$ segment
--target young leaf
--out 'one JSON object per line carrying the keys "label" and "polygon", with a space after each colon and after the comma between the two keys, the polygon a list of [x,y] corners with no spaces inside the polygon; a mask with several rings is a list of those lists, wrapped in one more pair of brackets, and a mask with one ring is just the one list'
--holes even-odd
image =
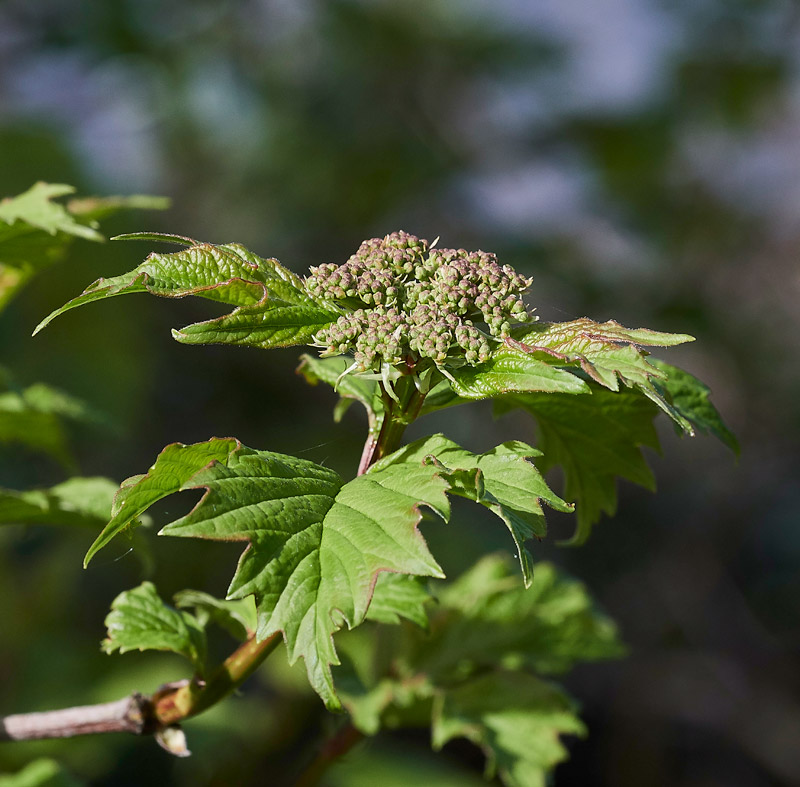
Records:
{"label": "young leaf", "polygon": [[251,542],[243,555],[229,589],[229,599],[255,594],[259,615],[258,637],[262,639],[282,629],[291,664],[301,656],[305,659],[310,682],[331,709],[339,707],[330,673],[330,664],[338,663],[331,635],[345,623],[351,628],[363,622],[378,572],[389,571],[427,576],[443,576],[417,529],[421,516],[419,505],[424,503],[445,518],[450,513],[445,495],[446,483],[429,467],[389,467],[380,472],[370,472],[344,485],[334,472],[313,463],[273,453],[242,448],[234,451],[225,464],[218,462],[195,474],[186,486],[206,487],[207,494],[189,515],[163,528],[162,534]]}
{"label": "young leaf", "polygon": [[734,434],[728,429],[719,413],[710,400],[710,389],[703,383],[688,372],[655,359],[652,363],[666,376],[656,382],[656,386],[678,412],[695,426],[701,433],[714,435],[738,456],[740,452],[739,444]]}
{"label": "young leaf", "polygon": [[[536,452],[523,444],[511,443],[476,457],[439,435],[419,441],[378,463],[357,479],[345,484],[332,470],[292,457],[247,448],[231,440],[214,440],[190,446],[168,445],[149,472],[124,486],[115,499],[114,516],[87,554],[87,560],[120,531],[131,526],[150,504],[175,491],[205,487],[206,493],[190,514],[162,528],[162,534],[251,543],[243,554],[227,595],[231,600],[255,594],[259,617],[257,636],[262,639],[282,629],[292,663],[304,656],[310,682],[331,708],[338,707],[329,667],[338,662],[331,635],[345,623],[351,628],[364,621],[378,574],[385,571],[420,576],[443,576],[416,528],[421,518],[420,505],[426,505],[446,520],[449,516],[447,490],[478,500],[500,515],[518,538],[542,530],[540,498],[563,510],[569,507],[548,489],[537,472],[524,458]],[[394,599],[384,613],[421,619],[418,594],[409,601]],[[442,458],[434,462],[425,458],[434,451]]]}
{"label": "young leaf", "polygon": [[583,729],[570,700],[556,687],[543,681],[534,672],[564,672],[578,662],[618,657],[622,654],[613,623],[596,611],[583,585],[561,575],[552,565],[538,564],[533,588],[526,590],[504,558],[488,556],[455,582],[445,585],[431,611],[430,634],[414,627],[391,627],[347,633],[339,642],[344,665],[335,671],[337,688],[356,728],[366,734],[374,734],[382,728],[401,728],[433,725],[433,745],[439,747],[452,737],[465,736],[482,747],[507,784],[526,784],[524,777],[540,780],[565,754],[557,739],[562,732],[580,734]]}
{"label": "young leaf", "polygon": [[232,313],[217,319],[189,326],[175,332],[175,338],[186,343],[209,343],[216,342],[263,346],[284,346],[294,343],[304,343],[322,326],[339,315],[327,310],[304,291],[302,281],[275,260],[260,258],[239,244],[221,244],[199,243],[174,253],[152,253],[134,270],[120,276],[95,281],[83,293],[52,313],[36,327],[34,335],[60,314],[82,305],[126,293],[145,292],[164,297],[198,296],[237,307]]}
{"label": "young leaf", "polygon": [[577,529],[570,543],[581,544],[588,538],[593,524],[605,513],[610,516],[615,513],[617,504],[616,477],[624,478],[651,490],[655,488],[654,477],[640,450],[643,445],[659,451],[659,441],[652,422],[659,410],[652,402],[633,389],[622,389],[615,393],[593,384],[591,396],[575,397],[531,393],[506,397],[497,404],[501,412],[516,407],[523,409],[535,418],[539,427],[539,444],[543,453],[538,461],[543,472],[558,464],[563,468],[565,480],[564,495],[576,503]]}
{"label": "young leaf", "polygon": [[558,688],[531,675],[516,673],[496,672],[478,677],[457,687],[444,691],[437,697],[434,707],[432,733],[433,748],[438,749],[455,737],[465,737],[480,747],[487,756],[487,777],[497,773],[506,787],[545,787],[549,771],[569,755],[559,738],[563,734],[584,735],[587,730],[576,714],[575,704]]}
{"label": "young leaf", "polygon": [[121,593],[112,603],[111,611],[106,618],[107,637],[102,643],[103,650],[109,654],[117,651],[124,653],[133,650],[161,650],[172,651],[189,659],[199,676],[204,673],[206,656],[206,639],[203,627],[192,614],[171,608],[160,599],[152,582],[143,582],[139,587]]}
{"label": "young leaf", "polygon": [[520,351],[503,345],[494,351],[490,360],[476,366],[464,366],[451,372],[452,378],[451,382],[454,393],[465,399],[479,399],[490,398],[504,393],[535,391],[578,394],[587,392],[588,388],[584,382],[570,373]]}
{"label": "young leaf", "polygon": [[113,498],[118,485],[106,478],[96,477],[80,477],[68,480],[49,489],[41,490],[16,491],[0,489],[0,524],[36,523],[57,525],[102,527],[109,518]]}
{"label": "young leaf", "polygon": [[526,587],[531,584],[533,576],[533,559],[523,543],[531,538],[542,538],[546,533],[546,524],[540,501],[561,512],[571,512],[574,507],[560,498],[549,488],[539,472],[527,459],[542,456],[538,450],[518,441],[511,441],[481,455],[472,454],[441,435],[433,435],[406,446],[375,465],[376,469],[402,463],[424,462],[428,456],[451,485],[450,492],[484,505],[506,524],[514,540]]}
{"label": "young leaf", "polygon": [[172,331],[173,339],[185,344],[225,344],[255,347],[263,349],[292,346],[310,343],[314,335],[337,318],[336,313],[315,305],[277,305],[268,300],[253,306],[241,307],[231,313],[215,319],[189,325],[181,329]]}
{"label": "young leaf", "polygon": [[213,621],[229,632],[235,638],[245,642],[257,628],[256,608],[252,597],[233,601],[220,599],[201,591],[187,589],[179,592],[172,598],[179,609],[193,608],[195,618],[205,627],[209,621]]}
{"label": "young leaf", "polygon": [[53,312],[36,327],[34,335],[58,316],[72,309],[92,302],[127,293],[146,292],[165,297],[182,297],[194,295],[237,306],[247,303],[255,303],[265,297],[265,275],[236,254],[209,244],[202,244],[174,253],[152,253],[134,270],[116,277],[97,279],[81,294]]}
{"label": "young leaf", "polygon": [[583,371],[601,385],[613,391],[619,391],[619,379],[629,386],[637,387],[685,431],[692,435],[692,425],[659,392],[654,383],[666,376],[647,361],[640,346],[673,346],[695,340],[692,336],[657,332],[646,329],[628,329],[613,321],[597,324],[586,317],[563,323],[536,323],[521,330],[514,346],[535,355],[548,354],[553,358],[578,363]]}
{"label": "young leaf", "polygon": [[190,446],[168,445],[149,472],[121,489],[115,501],[115,516],[89,551],[87,560],[120,531],[132,525],[148,506],[170,493],[185,489],[206,487],[207,492],[190,514],[162,529],[164,534],[225,540],[250,541],[229,589],[229,598],[243,598],[254,593],[259,611],[258,637],[262,639],[283,629],[292,664],[303,655],[312,684],[331,708],[338,706],[328,665],[338,663],[330,636],[346,622],[351,628],[363,621],[379,571],[388,571],[441,577],[441,571],[416,528],[421,517],[419,506],[425,504],[445,518],[449,513],[445,481],[437,476],[435,468],[417,463],[366,474],[345,485],[334,471],[293,457],[245,448],[232,440],[215,440]]}

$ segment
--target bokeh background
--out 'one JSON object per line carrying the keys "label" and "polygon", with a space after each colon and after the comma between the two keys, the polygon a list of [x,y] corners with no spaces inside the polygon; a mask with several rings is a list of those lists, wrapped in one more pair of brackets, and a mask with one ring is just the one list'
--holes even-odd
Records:
{"label": "bokeh background", "polygon": [[[535,279],[531,299],[543,319],[591,318],[696,335],[697,343],[661,354],[711,384],[716,404],[743,444],[740,462],[712,439],[680,440],[664,423],[662,455],[650,455],[660,485],[657,496],[623,483],[618,516],[603,521],[580,550],[552,546],[572,531],[569,517],[550,517],[553,538],[536,549],[582,579],[620,626],[631,655],[624,661],[581,668],[566,682],[582,704],[590,738],[571,742],[572,759],[556,771],[556,785],[749,787],[800,784],[800,484],[798,480],[800,272],[800,7],[792,0],[248,0],[114,0],[6,0],[0,3],[0,196],[21,192],[36,180],[72,183],[84,194],[147,193],[171,196],[174,208],[162,214],[126,214],[105,226],[109,233],[159,229],[217,242],[236,240],[295,269],[346,258],[362,239],[401,228],[452,246],[488,249]],[[34,281],[0,318],[0,359],[24,382],[45,381],[82,396],[120,425],[116,431],[82,431],[74,436],[82,472],[121,478],[145,470],[165,443],[234,435],[250,445],[303,455],[349,474],[357,463],[365,425],[354,412],[338,427],[330,419],[334,396],[295,377],[296,352],[179,346],[167,329],[213,315],[213,305],[135,296],[70,313],[34,340],[29,332],[42,317],[97,277],[129,271],[149,249],[142,244],[77,244],[66,262]],[[166,597],[186,586],[223,594],[239,549],[150,537],[153,566],[143,550],[107,549],[86,573],[79,568],[90,534],[36,528],[0,530],[0,711],[7,713],[111,699],[186,675],[181,663],[155,654],[102,657],[97,646],[111,598],[149,575]],[[314,697],[273,692],[280,653],[240,696],[187,726],[196,756],[178,762],[147,741],[123,737],[1,746],[0,771],[14,771],[36,756],[54,755],[87,784],[281,784],[326,726]],[[387,735],[355,752],[329,776],[329,785],[480,784],[481,756],[454,744],[430,760],[424,736]],[[487,548],[506,548],[502,527],[463,508],[461,525],[427,525],[426,534],[454,573]],[[443,429],[473,450],[485,450],[501,436],[534,439],[526,420],[492,422],[490,410],[477,404],[419,424],[420,430]],[[20,488],[59,481],[61,467],[6,451],[0,457],[0,484]],[[180,515],[193,502],[177,500],[157,513],[156,519]]]}

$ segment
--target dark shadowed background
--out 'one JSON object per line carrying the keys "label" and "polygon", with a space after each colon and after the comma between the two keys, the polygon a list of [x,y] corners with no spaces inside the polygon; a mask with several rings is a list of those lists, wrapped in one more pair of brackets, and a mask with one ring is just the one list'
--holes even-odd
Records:
{"label": "dark shadowed background", "polygon": [[[301,272],[310,264],[345,260],[363,238],[402,228],[450,246],[488,249],[535,280],[529,297],[544,320],[584,317],[695,335],[698,342],[660,355],[704,379],[743,447],[740,463],[712,438],[679,439],[663,424],[664,456],[650,455],[660,485],[657,495],[622,484],[619,514],[598,524],[588,544],[574,551],[552,545],[572,532],[570,517],[550,516],[552,538],[535,549],[582,579],[620,625],[631,654],[625,661],[580,668],[568,681],[591,731],[587,741],[571,741],[572,759],[556,771],[556,785],[751,787],[800,783],[800,534],[798,335],[800,324],[800,6],[790,0],[372,0],[252,0],[248,2],[125,0],[6,0],[0,4],[0,196],[20,193],[36,180],[75,184],[83,194],[148,193],[171,196],[174,208],[164,213],[118,215],[107,232],[163,230],[216,242],[238,241]],[[214,304],[132,296],[68,314],[34,340],[29,333],[40,319],[96,278],[128,271],[150,250],[145,244],[78,244],[65,262],[34,282],[0,318],[0,359],[25,382],[46,381],[83,397],[120,424],[118,431],[85,431],[75,435],[82,473],[122,478],[145,470],[165,443],[232,435],[253,446],[302,455],[352,474],[366,427],[354,411],[337,427],[330,418],[335,396],[294,376],[297,352],[179,346],[168,328],[214,315]],[[98,651],[107,606],[117,593],[140,582],[152,568],[125,544],[107,549],[85,573],[79,565],[92,534],[40,528],[0,529],[0,712],[26,711],[111,699],[186,675],[179,661],[153,654],[107,657]],[[36,756],[53,755],[91,785],[276,785],[297,751],[280,749],[278,732],[319,734],[318,701],[300,688],[291,704],[273,702],[269,672],[248,683],[244,696],[187,725],[194,758],[173,761],[150,741],[117,737],[0,746],[0,771],[14,771]],[[354,752],[326,782],[333,787],[404,783],[469,785],[480,776],[481,758],[467,746],[451,746],[430,766],[424,736],[385,736]],[[149,537],[156,563],[150,575],[166,598],[187,585],[223,595],[239,548]],[[459,545],[444,567],[456,573],[488,547],[507,547],[501,528],[466,508],[449,528],[431,522],[425,532],[439,549]],[[528,421],[492,421],[489,408],[476,405],[421,424],[419,430],[443,429],[471,450],[485,450],[501,436],[534,440]],[[0,456],[0,485],[21,488],[61,480],[60,467],[5,451]],[[164,519],[184,512],[181,498],[158,513]]]}

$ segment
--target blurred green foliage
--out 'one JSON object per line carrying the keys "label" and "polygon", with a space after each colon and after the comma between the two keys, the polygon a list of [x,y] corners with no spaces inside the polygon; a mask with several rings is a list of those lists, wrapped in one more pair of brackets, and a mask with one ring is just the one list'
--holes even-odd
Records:
{"label": "blurred green foliage", "polygon": [[[166,229],[222,242],[235,239],[296,269],[347,256],[362,238],[400,228],[458,245],[487,248],[535,279],[532,299],[544,319],[590,318],[692,333],[699,341],[668,358],[707,380],[744,448],[737,468],[715,442],[665,442],[664,457],[655,457],[658,497],[621,485],[618,516],[600,524],[583,550],[540,550],[584,579],[619,621],[633,654],[626,662],[581,668],[568,684],[583,701],[590,736],[557,771],[557,782],[592,785],[789,784],[800,781],[794,743],[800,735],[798,466],[797,256],[800,245],[797,72],[798,9],[790,0],[618,1],[606,7],[550,3],[362,2],[116,2],[7,0],[0,8],[0,195],[18,194],[38,180],[76,184],[80,193],[159,193],[173,198],[169,215],[111,217],[104,232]],[[62,319],[60,329],[30,340],[32,327],[90,280],[130,270],[142,260],[138,247],[83,243],[19,294],[0,317],[0,359],[24,388],[37,381],[71,392],[125,426],[122,434],[98,443],[95,434],[73,436],[81,472],[122,478],[146,465],[166,442],[235,434],[246,443],[304,456],[352,475],[366,425],[348,412],[342,430],[329,422],[334,396],[291,375],[297,356],[289,349],[266,360],[257,350],[177,346],[167,329],[207,315],[190,302],[117,302]],[[0,709],[11,712],[114,699],[186,675],[174,657],[149,654],[109,657],[99,652],[103,618],[117,593],[150,577],[165,597],[188,586],[221,595],[239,550],[230,548],[229,565],[203,543],[148,540],[160,559],[152,575],[126,546],[83,573],[76,570],[91,539],[81,532],[22,526],[0,530]],[[14,772],[39,756],[53,756],[80,779],[98,785],[286,783],[322,733],[318,701],[299,688],[290,698],[271,689],[280,665],[268,665],[246,691],[188,727],[199,756],[176,762],[147,742],[117,736],[0,747],[0,771]],[[330,776],[330,785],[360,784],[370,767],[383,785],[399,773],[398,758],[414,757],[416,779],[427,784],[466,783],[484,764],[470,745],[447,744],[440,764],[456,776],[426,771],[428,740],[400,733],[357,752]],[[485,406],[433,416],[452,437],[473,450],[485,450],[496,427],[520,438],[521,422],[510,416],[493,426]],[[0,445],[0,486],[19,489],[56,484],[65,472],[47,457],[24,462]],[[457,573],[503,536],[463,509],[462,551],[444,570]],[[444,527],[430,523],[425,532],[434,553]],[[190,500],[158,514],[164,522],[189,510]]]}

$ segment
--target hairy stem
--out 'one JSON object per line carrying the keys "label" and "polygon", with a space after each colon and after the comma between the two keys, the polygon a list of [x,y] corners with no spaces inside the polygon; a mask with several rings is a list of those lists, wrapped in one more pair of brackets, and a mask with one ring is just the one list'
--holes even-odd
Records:
{"label": "hairy stem", "polygon": [[378,434],[371,429],[364,446],[357,474],[361,475],[375,462],[399,448],[406,428],[419,416],[425,397],[417,388],[410,374],[399,379],[393,389],[396,399],[391,396],[382,383],[379,383],[385,410],[384,419]]}

